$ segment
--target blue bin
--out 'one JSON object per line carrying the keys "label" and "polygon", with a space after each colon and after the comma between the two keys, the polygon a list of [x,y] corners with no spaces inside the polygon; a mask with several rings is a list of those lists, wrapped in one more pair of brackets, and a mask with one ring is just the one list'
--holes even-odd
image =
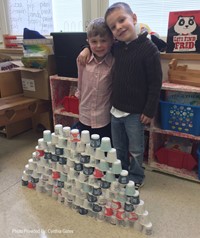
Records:
{"label": "blue bin", "polygon": [[161,128],[165,130],[171,130],[184,133],[191,134],[196,136],[200,136],[200,106],[195,106],[183,104],[179,104],[163,101],[160,100],[160,108],[161,124]]}

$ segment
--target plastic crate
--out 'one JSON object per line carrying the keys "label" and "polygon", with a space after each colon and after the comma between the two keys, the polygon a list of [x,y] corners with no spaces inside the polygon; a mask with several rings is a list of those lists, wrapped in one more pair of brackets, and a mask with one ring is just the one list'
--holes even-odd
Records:
{"label": "plastic crate", "polygon": [[196,160],[191,154],[176,150],[162,147],[155,152],[155,155],[159,163],[168,165],[168,166],[181,169],[183,168],[188,170],[190,171],[197,167],[197,162]]}
{"label": "plastic crate", "polygon": [[165,130],[171,130],[175,131],[194,135],[199,136],[200,134],[200,106],[194,106],[182,104],[178,104],[162,101],[160,101],[160,108],[161,124],[161,128]]}

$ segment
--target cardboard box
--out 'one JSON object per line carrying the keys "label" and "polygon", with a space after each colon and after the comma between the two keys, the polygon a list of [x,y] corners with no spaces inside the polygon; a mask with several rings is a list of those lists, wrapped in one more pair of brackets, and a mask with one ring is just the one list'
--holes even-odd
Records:
{"label": "cardboard box", "polygon": [[5,126],[0,132],[0,133],[5,134],[6,138],[10,139],[11,138],[19,134],[29,130],[32,129],[32,123],[31,118],[29,118],[19,121],[16,122]]}
{"label": "cardboard box", "polygon": [[33,129],[37,131],[38,131],[43,128],[44,129],[53,131],[53,120],[52,111],[48,112],[45,112],[38,115],[32,117],[32,121]]}
{"label": "cardboard box", "polygon": [[39,115],[41,113],[48,112],[50,109],[50,101],[45,100],[41,100],[22,96],[15,95],[10,97],[2,98],[0,100],[0,126],[11,124],[18,121],[24,120],[24,119]]}
{"label": "cardboard box", "polygon": [[46,70],[38,71],[24,70],[22,71],[21,72],[21,77],[24,96],[29,97],[47,100],[51,99],[50,98],[50,93],[49,78],[48,73]]}
{"label": "cardboard box", "polygon": [[49,76],[55,74],[56,70],[55,63],[54,55],[50,55],[48,58],[47,68],[42,70],[40,69],[30,68],[20,67],[21,73],[22,86],[23,88],[24,96],[47,100],[51,99],[50,90],[50,83]]}
{"label": "cardboard box", "polygon": [[23,93],[23,90],[22,86],[20,70],[12,70],[10,71],[0,71],[0,97],[4,97],[13,96],[11,95],[19,94]]}

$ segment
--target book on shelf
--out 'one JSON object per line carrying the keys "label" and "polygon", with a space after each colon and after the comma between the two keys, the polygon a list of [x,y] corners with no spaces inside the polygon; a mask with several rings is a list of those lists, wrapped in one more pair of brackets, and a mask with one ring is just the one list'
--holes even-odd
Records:
{"label": "book on shelf", "polygon": [[169,53],[200,53],[200,10],[192,10],[190,11],[182,11],[170,12],[169,15],[168,23],[167,42],[167,48],[166,52]]}

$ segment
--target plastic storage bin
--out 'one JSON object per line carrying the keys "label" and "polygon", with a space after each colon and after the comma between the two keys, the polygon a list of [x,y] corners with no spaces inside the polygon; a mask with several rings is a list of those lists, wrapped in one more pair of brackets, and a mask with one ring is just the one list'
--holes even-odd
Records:
{"label": "plastic storage bin", "polygon": [[194,106],[181,104],[177,104],[163,101],[160,101],[160,108],[161,124],[161,128],[165,130],[171,130],[179,132],[191,134],[196,136],[200,136],[200,106]]}
{"label": "plastic storage bin", "polygon": [[161,148],[155,152],[155,155],[159,163],[168,165],[168,166],[181,169],[193,170],[197,165],[197,161],[196,160],[191,154],[176,150],[165,148],[163,147]]}
{"label": "plastic storage bin", "polygon": [[61,103],[64,107],[65,108],[64,110],[68,112],[70,112],[74,114],[79,114],[79,99],[77,97],[73,96],[65,96],[61,102]]}

